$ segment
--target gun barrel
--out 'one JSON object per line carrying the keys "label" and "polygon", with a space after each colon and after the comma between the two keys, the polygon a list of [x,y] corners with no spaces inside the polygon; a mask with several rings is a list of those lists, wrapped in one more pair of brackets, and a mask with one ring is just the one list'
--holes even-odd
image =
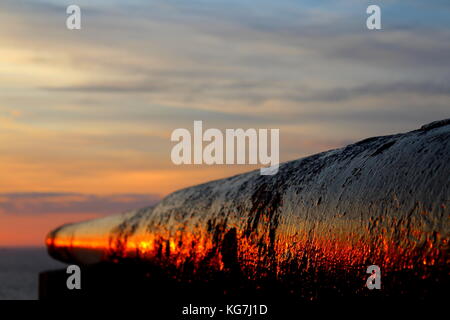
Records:
{"label": "gun barrel", "polygon": [[441,269],[448,275],[450,176],[450,120],[442,120],[408,133],[371,138],[337,149],[282,164],[275,176],[261,176],[259,170],[195,186],[172,193],[155,206],[115,216],[63,226],[51,232],[46,241],[50,255],[58,260],[84,265],[105,261],[115,263],[131,260],[138,263],[151,263],[173,271],[175,275],[207,273],[213,271],[238,273],[252,280],[268,278],[282,279],[314,279],[319,274],[327,274],[331,277],[361,269],[364,274],[368,265],[378,265],[384,273],[409,270],[416,276],[425,278],[430,270]]}

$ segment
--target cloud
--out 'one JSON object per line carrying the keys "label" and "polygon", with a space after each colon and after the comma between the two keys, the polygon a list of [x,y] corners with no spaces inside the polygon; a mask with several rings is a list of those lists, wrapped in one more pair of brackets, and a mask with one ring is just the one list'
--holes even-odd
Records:
{"label": "cloud", "polygon": [[[423,90],[423,83],[443,80],[450,52],[448,25],[439,31],[426,29],[388,27],[380,33],[369,33],[364,28],[364,4],[357,1],[327,1],[322,6],[311,3],[300,4],[290,1],[262,1],[256,6],[249,2],[231,1],[204,2],[156,1],[136,1],[124,3],[114,1],[117,8],[104,2],[86,8],[87,12],[96,11],[95,18],[87,19],[84,31],[69,33],[53,24],[60,18],[53,9],[46,12],[52,19],[47,22],[42,8],[26,27],[19,28],[13,24],[14,43],[33,51],[35,64],[41,63],[48,67],[56,65],[67,73],[67,77],[44,74],[45,80],[33,88],[45,96],[49,90],[55,99],[71,101],[85,95],[96,98],[99,104],[118,105],[109,97],[120,95],[129,98],[118,119],[122,120],[137,102],[153,102],[149,109],[158,105],[175,105],[193,109],[220,109],[226,106],[228,111],[238,115],[274,100],[282,104],[287,102],[324,101],[335,104],[350,99],[352,94],[369,96],[371,83],[386,83],[384,90],[396,91],[387,87],[414,79],[419,84],[416,88]],[[39,28],[32,41],[28,40],[30,32],[28,25]],[[413,16],[418,12],[417,3],[404,13]],[[385,10],[399,10],[395,1],[386,6]],[[8,3],[14,12],[18,10],[13,1]],[[49,58],[44,53],[49,51],[56,55]],[[425,91],[430,97],[433,91]]]}
{"label": "cloud", "polygon": [[405,82],[370,83],[348,88],[343,87],[319,91],[318,92],[303,96],[296,96],[290,97],[294,100],[303,101],[319,101],[334,102],[336,103],[352,99],[370,96],[380,96],[390,94],[411,94],[425,96],[450,96],[450,82],[413,82],[403,81]]}
{"label": "cloud", "polygon": [[76,193],[65,193],[57,192],[53,193],[37,192],[26,192],[24,193],[4,193],[0,194],[0,213],[8,215],[30,215],[53,214],[115,214],[156,204],[160,200],[160,196],[155,194],[128,194],[100,195]]}
{"label": "cloud", "polygon": [[430,73],[437,72],[436,68],[448,67],[450,64],[448,57],[450,53],[450,33],[448,27],[437,30],[426,28],[410,27],[412,28],[398,28],[388,29],[381,33],[372,35],[354,32],[343,34],[326,42],[319,42],[327,59],[350,61],[354,63],[363,64],[367,67],[375,66],[384,69],[386,73],[390,73],[389,68],[407,73],[414,71],[418,77],[424,76],[417,71],[422,70],[426,70]]}

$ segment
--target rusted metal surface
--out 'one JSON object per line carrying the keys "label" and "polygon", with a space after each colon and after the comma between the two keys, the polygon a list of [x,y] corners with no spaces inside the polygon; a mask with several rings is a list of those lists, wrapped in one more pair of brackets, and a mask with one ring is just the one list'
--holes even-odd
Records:
{"label": "rusted metal surface", "polygon": [[237,273],[250,280],[259,280],[269,278],[292,283],[299,279],[306,283],[313,283],[323,274],[333,277],[358,272],[373,264],[380,266],[384,275],[401,270],[421,279],[429,278],[435,270],[439,270],[438,282],[448,275],[449,260],[448,256],[450,223],[449,209],[450,145],[450,120],[443,120],[408,133],[367,139],[340,149],[330,151],[282,164],[276,176],[262,176],[256,171],[188,188],[169,195],[153,208],[146,208],[121,215],[65,226],[51,232],[46,240],[49,252],[55,259],[78,264],[90,264],[102,261],[119,262],[130,260],[162,266],[177,276],[219,271]]}

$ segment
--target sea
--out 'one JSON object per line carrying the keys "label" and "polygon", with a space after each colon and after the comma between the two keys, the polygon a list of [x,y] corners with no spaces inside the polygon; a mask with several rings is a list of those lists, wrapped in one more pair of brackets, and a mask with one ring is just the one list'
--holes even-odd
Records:
{"label": "sea", "polygon": [[0,300],[34,300],[38,299],[38,284],[39,272],[64,268],[68,266],[53,259],[47,254],[46,249],[42,248],[0,248]]}

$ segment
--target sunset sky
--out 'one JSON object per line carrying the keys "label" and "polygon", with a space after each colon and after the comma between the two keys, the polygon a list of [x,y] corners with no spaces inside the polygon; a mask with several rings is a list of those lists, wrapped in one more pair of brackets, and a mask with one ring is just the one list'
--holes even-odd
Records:
{"label": "sunset sky", "polygon": [[[192,128],[194,120],[203,120],[204,128],[280,128],[280,159],[284,161],[343,146],[363,138],[412,130],[427,122],[450,117],[450,5],[447,0],[381,1],[383,31],[369,31],[366,27],[366,7],[378,1],[344,0],[325,1],[275,0],[176,0],[82,0],[75,1],[39,0],[1,0],[0,8],[0,246],[42,245],[47,232],[61,224],[134,209],[155,203],[164,195],[181,188],[257,168],[246,166],[176,166],[170,161],[171,133],[176,128]],[[82,11],[82,30],[66,30],[66,6],[78,4]]]}

